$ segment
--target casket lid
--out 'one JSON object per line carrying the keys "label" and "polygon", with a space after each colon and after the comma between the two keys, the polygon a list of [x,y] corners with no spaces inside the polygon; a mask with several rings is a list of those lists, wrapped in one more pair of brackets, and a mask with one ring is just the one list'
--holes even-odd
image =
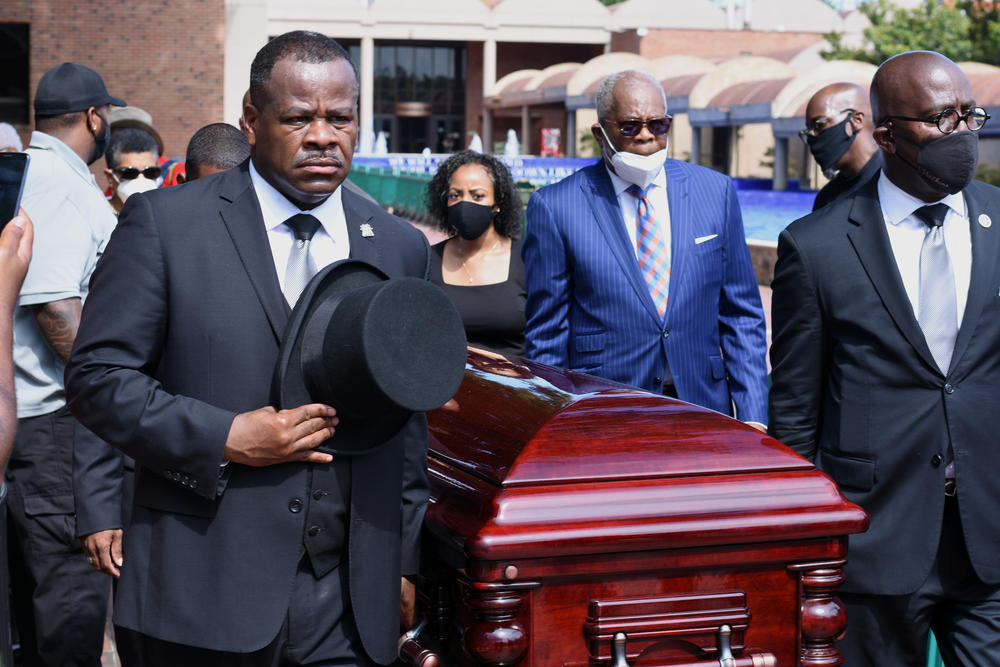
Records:
{"label": "casket lid", "polygon": [[428,415],[431,500],[425,525],[443,542],[475,559],[527,558],[566,554],[584,554],[827,537],[863,531],[868,520],[862,510],[844,499],[831,480],[781,443],[749,426],[712,411],[605,380],[470,348],[465,378],[453,403]]}
{"label": "casket lid", "polygon": [[785,470],[809,470],[814,466],[771,438],[750,427],[709,410],[591,376],[555,369],[525,360],[504,358],[477,350],[470,353],[465,380],[455,399],[458,410],[440,410],[431,415],[431,456],[499,486],[533,485],[575,481],[601,481]]}

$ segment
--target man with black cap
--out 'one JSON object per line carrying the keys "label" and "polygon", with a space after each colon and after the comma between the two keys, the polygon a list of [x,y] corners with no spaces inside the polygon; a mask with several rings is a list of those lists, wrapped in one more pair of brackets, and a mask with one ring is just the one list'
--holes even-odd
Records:
{"label": "man with black cap", "polygon": [[[251,100],[245,109],[251,158],[235,168],[174,188],[157,189],[130,197],[95,275],[66,377],[71,410],[88,427],[136,460],[135,497],[115,604],[116,637],[125,665],[363,665],[393,662],[400,626],[401,576],[417,571],[420,527],[427,499],[426,422],[421,413],[410,416],[391,434],[366,433],[367,453],[340,450],[350,439],[349,411],[322,393],[271,392],[281,341],[295,331],[300,293],[311,304],[309,276],[347,258],[366,261],[391,278],[426,278],[430,251],[420,231],[340,187],[349,172],[357,135],[358,78],[345,50],[324,35],[299,31],[275,37],[258,52],[251,67]],[[355,340],[375,346],[387,362],[408,356],[415,333],[403,318]],[[354,354],[337,366],[338,383],[362,388]],[[306,325],[302,340],[322,340]]]}
{"label": "man with black cap", "polygon": [[27,151],[31,159],[21,205],[34,221],[33,259],[21,290],[15,315],[14,350],[18,412],[18,430],[6,477],[10,491],[8,502],[14,614],[28,665],[98,665],[101,656],[110,578],[90,567],[77,536],[98,529],[79,522],[80,498],[74,498],[74,440],[94,437],[79,426],[66,408],[63,373],[79,323],[91,274],[115,225],[115,217],[87,166],[105,154],[110,130],[108,115],[111,105],[123,106],[125,101],[109,95],[100,74],[80,64],[64,63],[43,74],[34,99],[36,126]]}

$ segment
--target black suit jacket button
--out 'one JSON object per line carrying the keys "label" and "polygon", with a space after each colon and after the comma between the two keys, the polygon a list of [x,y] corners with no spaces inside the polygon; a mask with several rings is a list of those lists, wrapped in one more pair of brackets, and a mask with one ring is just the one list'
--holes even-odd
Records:
{"label": "black suit jacket button", "polygon": [[666,339],[669,337],[670,333],[670,331],[668,330],[663,330],[662,335],[663,338]]}
{"label": "black suit jacket button", "polygon": [[317,489],[313,491],[312,496],[314,500],[321,500],[323,496],[327,495],[326,492],[320,489]]}
{"label": "black suit jacket button", "polygon": [[955,388],[949,383],[944,385],[944,390],[946,394],[952,394],[955,390]]}
{"label": "black suit jacket button", "polygon": [[942,461],[942,457],[938,454],[932,456],[930,463],[934,468],[939,467]]}
{"label": "black suit jacket button", "polygon": [[321,526],[316,525],[312,525],[308,530],[308,536],[313,537],[317,536],[322,530]]}
{"label": "black suit jacket button", "polygon": [[288,507],[289,511],[293,513],[298,513],[302,510],[303,504],[301,499],[295,498],[290,501]]}

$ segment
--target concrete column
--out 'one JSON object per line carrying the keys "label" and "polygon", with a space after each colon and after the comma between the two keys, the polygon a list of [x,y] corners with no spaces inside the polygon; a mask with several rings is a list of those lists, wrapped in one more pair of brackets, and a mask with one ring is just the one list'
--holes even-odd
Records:
{"label": "concrete column", "polygon": [[491,38],[483,41],[483,97],[488,96],[492,91],[497,79],[497,45],[496,40]]}
{"label": "concrete column", "polygon": [[529,155],[532,153],[531,144],[531,126],[530,107],[527,105],[523,105],[521,111],[521,135],[520,139],[521,151],[522,155]]}
{"label": "concrete column", "polygon": [[225,21],[223,87],[223,108],[224,120],[236,126],[242,113],[242,99],[249,86],[249,77],[250,65],[257,52],[267,41],[267,0],[225,0]]}
{"label": "concrete column", "polygon": [[567,135],[564,140],[564,152],[567,157],[576,157],[576,136],[577,132],[576,121],[576,109],[568,109],[566,112],[566,125]]}
{"label": "concrete column", "polygon": [[[374,37],[365,35],[361,40],[360,60],[359,67],[360,88],[359,111],[359,135],[362,147],[366,145],[364,137],[366,133],[373,133],[374,102],[373,103],[374,89]],[[375,136],[373,135],[368,140],[368,146],[374,146]]]}
{"label": "concrete column", "polygon": [[[484,101],[492,93],[497,79],[497,44],[495,39],[489,38],[483,41],[482,78],[482,96]],[[482,137],[485,153],[493,153],[494,149],[493,136],[493,112],[483,104],[482,110]]]}
{"label": "concrete column", "polygon": [[485,106],[483,107],[482,130],[482,138],[484,146],[484,153],[493,153],[493,111]]}
{"label": "concrete column", "polygon": [[700,160],[701,146],[701,126],[692,126],[691,137],[691,147],[689,159],[689,162],[693,164],[699,164]]}
{"label": "concrete column", "polygon": [[774,151],[773,172],[772,189],[776,191],[783,191],[788,189],[788,137],[776,137]]}

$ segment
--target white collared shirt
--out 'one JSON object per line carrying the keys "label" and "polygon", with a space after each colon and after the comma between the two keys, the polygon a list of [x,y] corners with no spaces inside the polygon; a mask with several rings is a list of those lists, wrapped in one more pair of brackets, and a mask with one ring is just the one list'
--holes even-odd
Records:
{"label": "white collared shirt", "polygon": [[961,326],[970,285],[972,256],[969,218],[965,200],[961,193],[946,196],[938,202],[925,202],[910,195],[897,186],[882,171],[878,181],[878,194],[890,243],[903,285],[915,316],[919,319],[919,267],[920,251],[928,227],[912,213],[925,205],[940,203],[948,204],[949,210],[943,224],[945,242],[953,268],[956,293],[957,325]]}
{"label": "white collared shirt", "polygon": [[309,252],[319,270],[331,263],[349,257],[350,245],[340,186],[322,204],[308,211],[301,210],[264,179],[255,168],[252,159],[249,170],[252,184],[259,202],[280,286],[284,292],[285,273],[290,252],[295,239],[293,230],[283,222],[300,212],[316,216],[321,225],[309,243]]}
{"label": "white collared shirt", "polygon": [[[671,238],[670,218],[667,195],[665,169],[661,170],[646,189],[652,216],[660,226],[668,257],[670,256]],[[627,232],[638,259],[636,218],[639,199],[626,191],[633,184],[626,181],[608,169],[608,173],[611,178],[612,184],[622,212]],[[604,165],[607,170],[607,162]]]}

